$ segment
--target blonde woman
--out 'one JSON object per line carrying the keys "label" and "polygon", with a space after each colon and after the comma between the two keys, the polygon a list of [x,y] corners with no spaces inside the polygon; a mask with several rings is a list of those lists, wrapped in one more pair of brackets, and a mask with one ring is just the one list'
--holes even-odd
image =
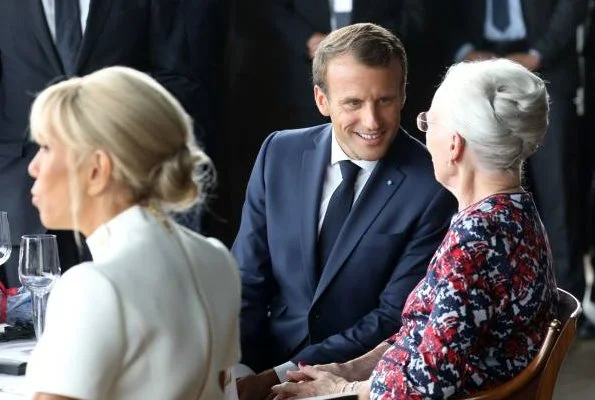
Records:
{"label": "blonde woman", "polygon": [[52,229],[76,229],[85,235],[94,260],[71,269],[58,281],[49,298],[45,329],[28,366],[28,379],[37,399],[222,399],[231,366],[238,362],[238,323],[240,286],[236,266],[227,249],[218,241],[205,238],[176,224],[165,213],[171,210],[183,210],[196,205],[202,193],[197,174],[209,165],[209,159],[194,145],[190,120],[178,102],[154,80],[145,74],[124,67],[111,67],[86,76],[65,81],[43,91],[34,102],[31,114],[31,132],[40,149],[28,168],[35,181],[32,191],[33,201],[45,226]]}

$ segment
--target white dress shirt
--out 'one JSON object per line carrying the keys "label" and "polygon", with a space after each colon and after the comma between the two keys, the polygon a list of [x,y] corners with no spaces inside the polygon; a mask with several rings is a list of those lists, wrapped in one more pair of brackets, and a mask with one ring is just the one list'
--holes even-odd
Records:
{"label": "white dress shirt", "polygon": [[333,193],[342,181],[342,176],[339,162],[345,160],[350,160],[361,168],[356,179],[354,190],[354,205],[361,193],[371,174],[378,162],[379,161],[353,160],[348,157],[340,146],[333,129],[331,147],[331,159],[330,164],[327,168],[324,181],[319,212],[318,232],[320,232],[327,208]]}
{"label": "white dress shirt", "polygon": [[[56,37],[55,10],[55,1],[63,1],[61,0],[41,0],[43,5],[49,30],[54,41]],[[80,9],[81,25],[81,31],[84,35],[86,28],[90,5],[91,0],[79,0]]]}
{"label": "white dress shirt", "polygon": [[501,31],[493,25],[493,19],[492,2],[487,0],[486,9],[486,15],[484,23],[484,35],[486,39],[493,41],[512,41],[521,40],[526,37],[526,28],[523,16],[523,12],[520,0],[499,0],[497,1],[508,2],[510,22],[506,30]]}
{"label": "white dress shirt", "polygon": [[219,241],[205,238],[170,221],[167,225],[143,207],[133,206],[93,232],[87,241],[94,260],[77,266],[67,272],[57,282],[49,297],[45,330],[32,355],[26,372],[30,390],[80,399],[201,399],[208,400],[225,398],[219,381],[221,371],[229,371],[239,360],[239,331],[240,285],[238,269],[229,251]]}

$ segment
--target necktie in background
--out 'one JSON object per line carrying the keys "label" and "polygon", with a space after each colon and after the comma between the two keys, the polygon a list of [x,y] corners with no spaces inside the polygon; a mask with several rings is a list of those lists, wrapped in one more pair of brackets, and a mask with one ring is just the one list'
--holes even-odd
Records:
{"label": "necktie in background", "polygon": [[79,49],[82,39],[82,33],[79,0],[55,0],[56,47],[66,75],[71,76],[75,74],[76,70],[76,61]]}
{"label": "necktie in background", "polygon": [[354,198],[354,186],[360,167],[348,160],[339,161],[342,177],[342,181],[332,195],[328,205],[319,236],[318,242],[319,264],[319,271],[318,277],[320,277],[343,224],[349,214]]}
{"label": "necktie in background", "polygon": [[493,23],[496,28],[502,32],[504,32],[508,27],[510,23],[510,20],[508,0],[491,0],[492,6],[492,13]]}

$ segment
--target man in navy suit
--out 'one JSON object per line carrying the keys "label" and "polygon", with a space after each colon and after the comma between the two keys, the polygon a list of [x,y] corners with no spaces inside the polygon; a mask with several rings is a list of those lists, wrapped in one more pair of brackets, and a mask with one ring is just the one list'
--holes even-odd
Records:
{"label": "man in navy suit", "polygon": [[[313,61],[314,95],[320,112],[331,118],[332,123],[304,129],[275,132],[265,140],[257,159],[248,185],[240,229],[232,250],[239,264],[242,276],[242,305],[241,320],[242,362],[259,374],[238,380],[239,399],[260,399],[267,396],[272,385],[287,378],[285,373],[301,362],[312,364],[347,361],[367,352],[400,328],[402,308],[409,293],[423,276],[430,258],[441,241],[455,208],[454,199],[435,181],[430,157],[424,146],[399,128],[401,110],[405,100],[407,61],[402,43],[390,31],[373,24],[354,24],[335,31],[320,44]],[[331,216],[336,227],[336,210],[345,206],[336,200],[336,193],[346,190],[344,165],[356,170],[348,206],[352,208],[344,218],[335,239],[329,243],[328,234]]]}

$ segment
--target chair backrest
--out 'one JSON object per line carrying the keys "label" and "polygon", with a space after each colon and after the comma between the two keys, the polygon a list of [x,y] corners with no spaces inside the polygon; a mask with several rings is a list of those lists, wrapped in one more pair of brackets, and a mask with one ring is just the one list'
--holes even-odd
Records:
{"label": "chair backrest", "polygon": [[574,340],[576,332],[576,322],[581,313],[581,303],[571,294],[558,287],[559,301],[558,318],[552,321],[545,338],[537,355],[527,367],[518,375],[509,381],[491,389],[461,399],[468,400],[498,400],[502,399],[523,400],[533,399],[540,400],[551,400],[560,367],[566,355]]}

